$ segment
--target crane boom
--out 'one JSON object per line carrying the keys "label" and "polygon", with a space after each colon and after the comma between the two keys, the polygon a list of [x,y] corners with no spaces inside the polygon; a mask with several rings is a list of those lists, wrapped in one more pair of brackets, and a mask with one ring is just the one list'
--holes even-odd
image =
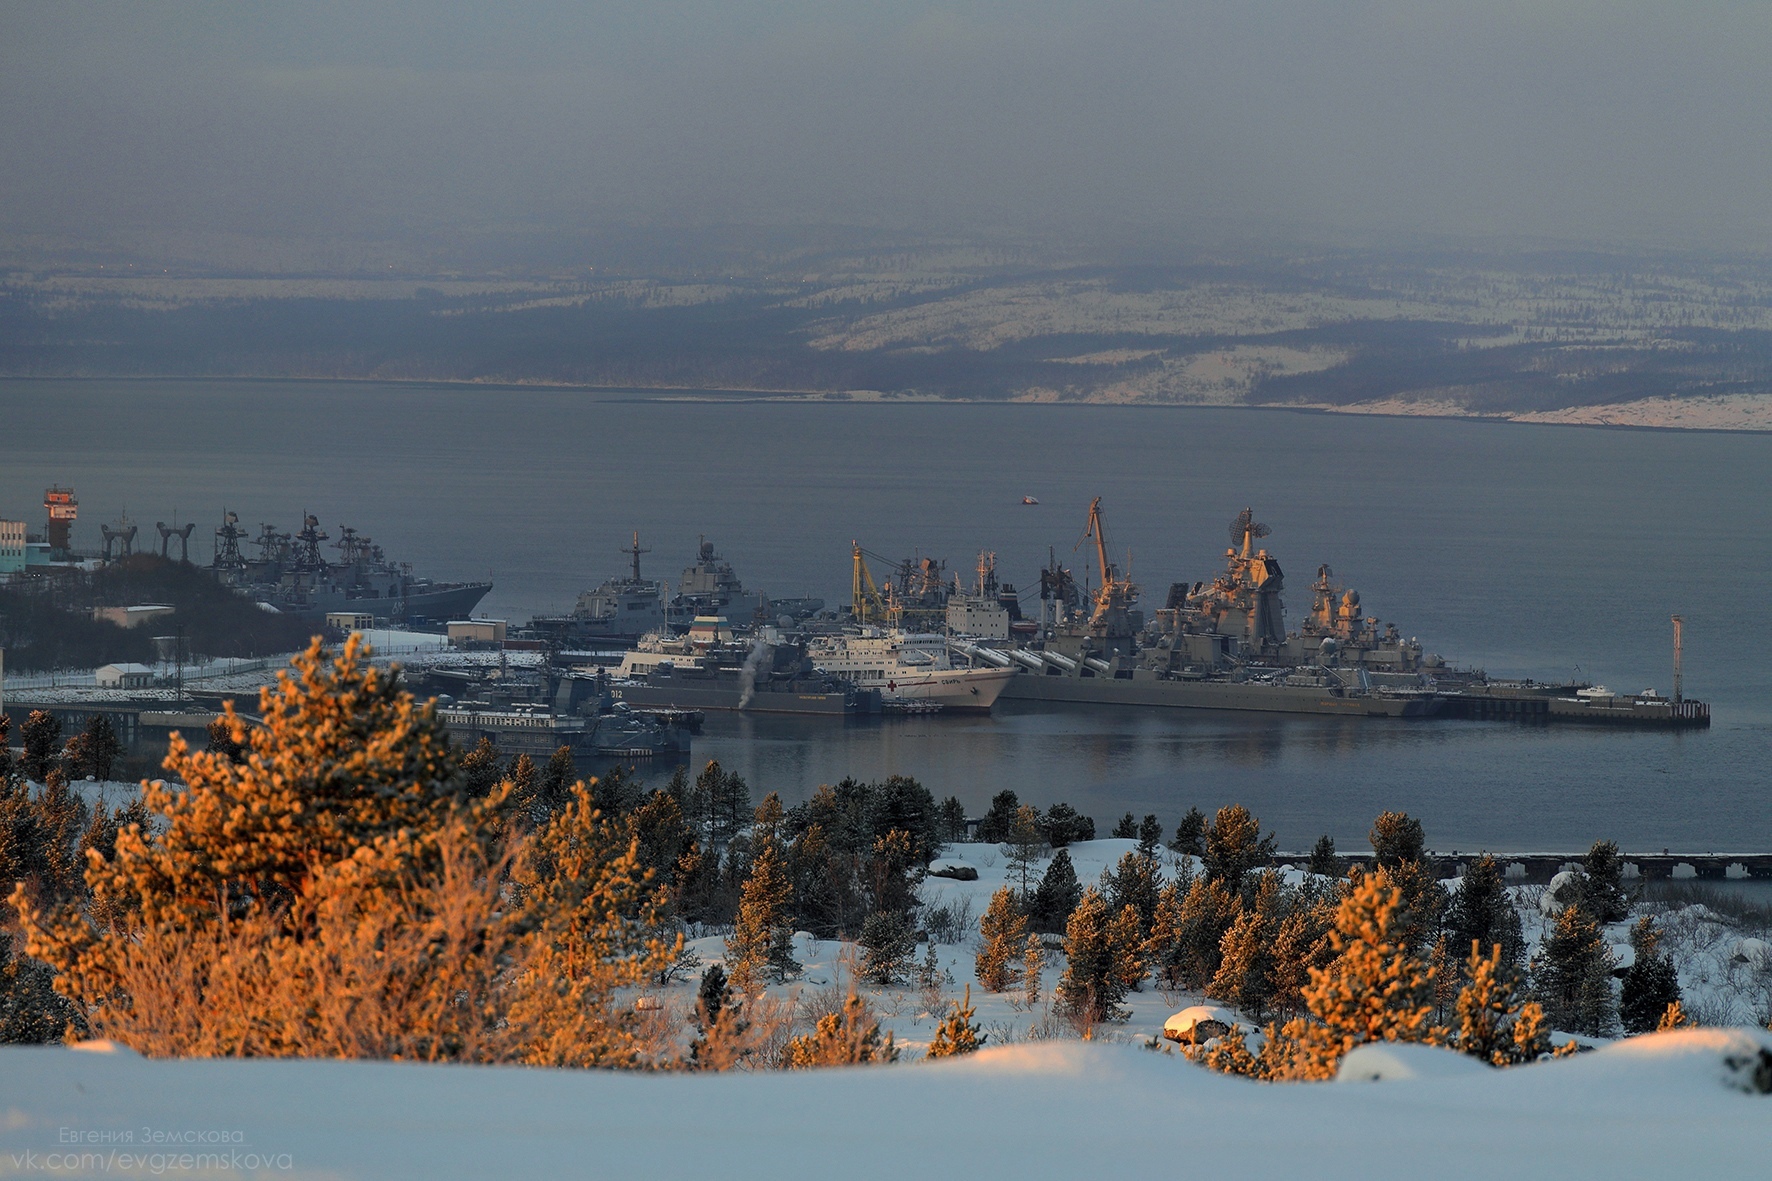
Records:
{"label": "crane boom", "polygon": [[852,542],[852,617],[859,623],[871,623],[883,621],[886,615],[886,607],[881,594],[866,565],[859,542]]}

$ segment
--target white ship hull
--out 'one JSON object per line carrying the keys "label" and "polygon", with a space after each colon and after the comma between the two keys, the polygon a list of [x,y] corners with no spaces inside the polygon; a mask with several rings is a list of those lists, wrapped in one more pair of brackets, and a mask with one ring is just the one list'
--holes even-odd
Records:
{"label": "white ship hull", "polygon": [[988,712],[1015,673],[1012,669],[954,669],[892,677],[877,686],[886,700],[926,701],[940,704],[945,711]]}

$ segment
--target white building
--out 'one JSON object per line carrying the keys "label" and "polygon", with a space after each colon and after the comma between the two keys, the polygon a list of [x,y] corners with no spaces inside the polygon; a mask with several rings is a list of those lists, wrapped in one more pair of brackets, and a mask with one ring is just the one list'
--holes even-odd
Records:
{"label": "white building", "polygon": [[102,688],[136,689],[149,687],[154,677],[154,670],[149,666],[135,663],[107,664],[96,671],[96,684]]}
{"label": "white building", "polygon": [[22,572],[26,565],[26,527],[24,522],[0,519],[0,577]]}

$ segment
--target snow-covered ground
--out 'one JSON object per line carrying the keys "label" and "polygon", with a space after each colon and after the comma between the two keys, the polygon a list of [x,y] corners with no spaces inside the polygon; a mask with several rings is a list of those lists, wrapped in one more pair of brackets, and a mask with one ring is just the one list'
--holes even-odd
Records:
{"label": "snow-covered ground", "polygon": [[1772,1148],[1772,1096],[1742,1091],[1771,1036],[1745,1031],[1689,1031],[1635,1040],[1567,1060],[1496,1072],[1439,1050],[1380,1055],[1361,1072],[1387,1081],[1265,1085],[1211,1073],[1176,1056],[1108,1043],[1052,1042],[987,1049],[970,1058],[818,1072],[661,1075],[318,1061],[146,1061],[129,1053],[43,1048],[0,1048],[0,1173],[11,1176],[267,1176],[349,1178],[890,1178],[1301,1177],[1379,1181],[1390,1178],[1761,1176]]}

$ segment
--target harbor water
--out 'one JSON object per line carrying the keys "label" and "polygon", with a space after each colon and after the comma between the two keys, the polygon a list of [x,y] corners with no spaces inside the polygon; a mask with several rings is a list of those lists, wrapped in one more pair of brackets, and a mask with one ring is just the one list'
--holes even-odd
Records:
{"label": "harbor water", "polygon": [[1029,600],[1050,549],[1083,577],[1088,549],[1075,551],[1090,498],[1102,496],[1112,552],[1159,607],[1170,583],[1208,578],[1222,565],[1227,523],[1246,504],[1274,530],[1264,543],[1286,568],[1288,623],[1295,625],[1319,563],[1361,593],[1364,608],[1452,660],[1501,674],[1598,681],[1618,690],[1671,689],[1671,613],[1686,618],[1686,693],[1713,703],[1711,730],[1667,733],[1440,720],[1417,722],[1029,706],[1003,701],[991,717],[913,717],[861,723],[715,714],[694,747],[791,801],[846,775],[912,774],[978,812],[1003,788],[1041,805],[1064,798],[1105,824],[1127,810],[1172,824],[1187,807],[1247,803],[1287,848],[1305,847],[1322,832],[1353,848],[1377,812],[1394,807],[1422,817],[1435,848],[1562,849],[1610,836],[1630,848],[1772,849],[1772,435],[1635,431],[1211,408],[818,401],[310,382],[42,381],[0,381],[0,516],[39,523],[44,488],[71,483],[81,500],[75,545],[97,548],[98,526],[125,512],[152,537],[154,521],[198,521],[192,557],[206,562],[222,509],[287,530],[310,511],[331,531],[352,524],[427,577],[495,580],[481,612],[514,620],[569,609],[577,592],[625,568],[620,548],[639,529],[646,575],[674,582],[705,534],[753,589],[847,601],[851,539],[880,554],[938,556],[966,575],[983,548]]}

